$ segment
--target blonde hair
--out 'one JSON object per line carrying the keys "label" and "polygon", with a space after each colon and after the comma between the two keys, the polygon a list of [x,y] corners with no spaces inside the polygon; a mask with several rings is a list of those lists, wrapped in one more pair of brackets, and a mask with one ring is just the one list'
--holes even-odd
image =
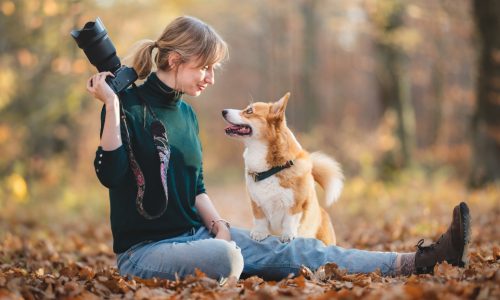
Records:
{"label": "blonde hair", "polygon": [[144,79],[150,74],[153,67],[153,50],[158,48],[154,61],[158,69],[165,71],[172,70],[175,66],[170,66],[168,61],[169,55],[173,52],[177,52],[180,58],[179,63],[184,63],[193,58],[198,59],[199,67],[224,62],[228,57],[228,48],[226,43],[213,28],[196,18],[189,16],[183,16],[175,19],[167,25],[157,41],[148,40],[142,41],[133,57],[133,67],[137,73],[140,79]]}

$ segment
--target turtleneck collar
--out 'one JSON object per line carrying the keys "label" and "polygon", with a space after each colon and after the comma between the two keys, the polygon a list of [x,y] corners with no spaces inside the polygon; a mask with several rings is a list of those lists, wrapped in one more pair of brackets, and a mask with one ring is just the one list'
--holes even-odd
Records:
{"label": "turtleneck collar", "polygon": [[152,72],[142,86],[143,87],[143,91],[147,93],[152,96],[146,99],[151,106],[162,107],[168,107],[177,106],[181,98],[182,94],[177,92],[160,80],[157,75],[156,72]]}

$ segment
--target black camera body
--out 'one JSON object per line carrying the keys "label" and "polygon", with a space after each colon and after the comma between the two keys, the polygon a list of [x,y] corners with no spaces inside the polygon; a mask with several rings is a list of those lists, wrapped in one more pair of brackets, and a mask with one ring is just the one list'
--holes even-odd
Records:
{"label": "black camera body", "polygon": [[95,22],[87,22],[81,30],[72,30],[71,35],[75,40],[79,48],[83,50],[89,60],[98,70],[99,72],[110,71],[115,77],[107,76],[106,81],[113,91],[117,94],[125,89],[137,80],[138,76],[133,68],[122,66],[120,60],[116,54],[116,49],[108,35],[106,29],[99,17]]}

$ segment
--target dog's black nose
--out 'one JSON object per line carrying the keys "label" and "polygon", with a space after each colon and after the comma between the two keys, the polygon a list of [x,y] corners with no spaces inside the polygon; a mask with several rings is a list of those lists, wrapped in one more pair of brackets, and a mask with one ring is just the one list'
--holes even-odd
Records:
{"label": "dog's black nose", "polygon": [[225,109],[223,110],[222,111],[222,115],[224,118],[227,114],[229,112]]}

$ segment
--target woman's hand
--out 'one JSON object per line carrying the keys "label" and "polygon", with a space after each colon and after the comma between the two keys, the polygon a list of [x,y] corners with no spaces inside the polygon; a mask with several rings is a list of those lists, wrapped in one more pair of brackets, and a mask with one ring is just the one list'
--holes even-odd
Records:
{"label": "woman's hand", "polygon": [[206,193],[202,193],[196,196],[195,206],[207,229],[211,233],[215,234],[215,238],[225,240],[229,242],[231,241],[231,234],[229,229],[229,225],[226,220],[221,219],[215,207],[209,197]]}
{"label": "woman's hand", "polygon": [[225,224],[221,222],[217,222],[214,229],[216,230],[216,234],[215,237],[216,239],[220,239],[228,241],[228,242],[231,241],[231,234],[229,229]]}
{"label": "woman's hand", "polygon": [[107,106],[110,104],[114,104],[115,100],[118,100],[116,95],[106,82],[105,80],[107,76],[112,76],[114,77],[113,73],[109,72],[102,72],[96,74],[89,78],[87,82],[87,90],[92,96],[96,98],[102,102]]}

